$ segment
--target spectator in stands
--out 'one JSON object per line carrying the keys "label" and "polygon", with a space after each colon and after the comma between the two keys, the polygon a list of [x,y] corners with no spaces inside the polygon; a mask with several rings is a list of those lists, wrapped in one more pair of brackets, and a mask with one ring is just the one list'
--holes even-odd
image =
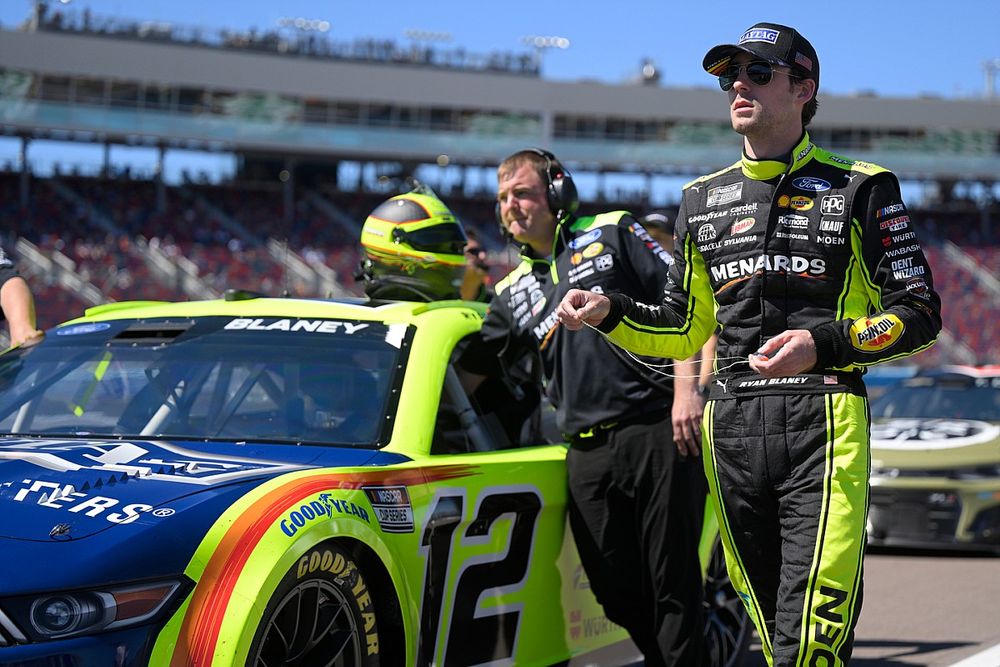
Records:
{"label": "spectator in stands", "polygon": [[39,342],[44,334],[36,328],[36,317],[33,297],[26,281],[20,276],[13,263],[0,247],[0,307],[7,322],[11,346],[30,345]]}

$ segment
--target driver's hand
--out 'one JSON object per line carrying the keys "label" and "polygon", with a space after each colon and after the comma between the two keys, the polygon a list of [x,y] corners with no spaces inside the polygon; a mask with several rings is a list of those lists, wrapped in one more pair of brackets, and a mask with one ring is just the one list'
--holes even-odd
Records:
{"label": "driver's hand", "polygon": [[576,331],[587,325],[596,326],[600,324],[610,312],[610,299],[602,294],[572,288],[564,297],[557,308],[557,315],[561,323],[570,330]]}

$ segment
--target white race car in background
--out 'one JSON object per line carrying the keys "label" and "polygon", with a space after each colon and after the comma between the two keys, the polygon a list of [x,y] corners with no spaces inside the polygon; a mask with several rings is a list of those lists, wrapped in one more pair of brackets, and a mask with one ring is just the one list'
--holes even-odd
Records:
{"label": "white race car in background", "polygon": [[872,402],[872,489],[869,519],[869,543],[876,545],[1000,551],[1000,367],[948,366],[921,372],[894,385]]}

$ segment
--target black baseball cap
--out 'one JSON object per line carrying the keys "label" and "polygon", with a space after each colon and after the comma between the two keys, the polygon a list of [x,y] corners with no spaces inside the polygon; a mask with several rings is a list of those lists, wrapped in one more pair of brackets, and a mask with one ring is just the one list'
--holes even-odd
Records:
{"label": "black baseball cap", "polygon": [[640,222],[647,230],[651,228],[662,231],[667,234],[673,234],[673,223],[668,214],[662,211],[652,211],[641,218]]}
{"label": "black baseball cap", "polygon": [[744,32],[736,44],[725,44],[716,46],[709,50],[703,60],[703,67],[708,73],[718,76],[734,56],[741,52],[745,52],[770,63],[790,67],[797,75],[816,81],[817,92],[819,87],[819,60],[814,48],[798,31],[793,28],[778,24],[762,22],[756,24]]}

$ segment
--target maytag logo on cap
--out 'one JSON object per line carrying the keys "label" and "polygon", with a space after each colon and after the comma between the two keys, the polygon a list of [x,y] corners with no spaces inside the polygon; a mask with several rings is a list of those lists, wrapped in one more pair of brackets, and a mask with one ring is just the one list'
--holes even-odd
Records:
{"label": "maytag logo on cap", "polygon": [[775,45],[780,34],[779,30],[755,28],[753,28],[746,31],[740,39],[739,44],[750,42],[766,42]]}

